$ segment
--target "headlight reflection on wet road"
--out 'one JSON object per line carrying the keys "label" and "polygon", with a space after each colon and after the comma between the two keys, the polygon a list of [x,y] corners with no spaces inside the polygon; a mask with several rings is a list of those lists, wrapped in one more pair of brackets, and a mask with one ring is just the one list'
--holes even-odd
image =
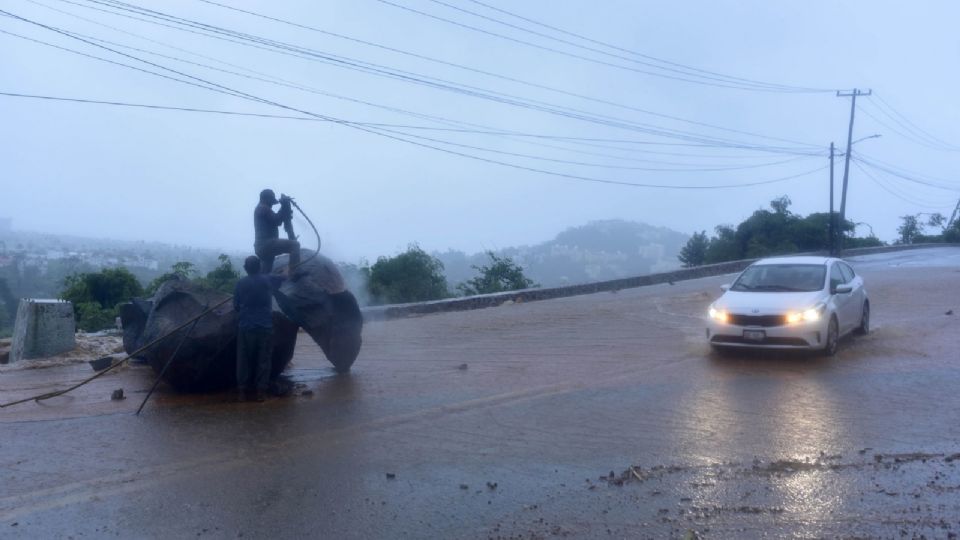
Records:
{"label": "headlight reflection on wet road", "polygon": [[[713,374],[711,382],[691,393],[690,421],[711,434],[706,439],[692,446],[691,451],[703,465],[696,470],[690,484],[692,504],[703,509],[729,506],[731,500],[738,500],[744,506],[802,523],[802,536],[818,536],[825,532],[821,525],[836,519],[843,513],[845,496],[856,491],[831,469],[832,463],[838,463],[838,449],[843,438],[843,422],[835,406],[837,402],[809,364],[802,367],[790,364],[803,359],[774,357],[768,355],[723,362]],[[743,474],[743,482],[723,482],[720,475]],[[743,493],[727,493],[732,484]],[[740,464],[734,467],[716,466],[723,463]]]}

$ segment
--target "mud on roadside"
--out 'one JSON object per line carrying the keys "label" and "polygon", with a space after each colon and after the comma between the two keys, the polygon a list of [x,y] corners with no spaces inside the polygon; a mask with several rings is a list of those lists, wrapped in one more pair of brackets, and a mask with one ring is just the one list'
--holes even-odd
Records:
{"label": "mud on roadside", "polygon": [[0,373],[15,371],[56,367],[85,362],[106,356],[123,352],[122,337],[117,334],[97,332],[99,333],[76,333],[76,347],[70,351],[55,356],[24,360],[14,363],[0,364]]}

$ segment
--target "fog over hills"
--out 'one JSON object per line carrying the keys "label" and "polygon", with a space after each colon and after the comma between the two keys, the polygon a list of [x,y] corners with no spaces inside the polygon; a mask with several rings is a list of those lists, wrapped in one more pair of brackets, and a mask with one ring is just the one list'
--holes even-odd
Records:
{"label": "fog over hills", "polygon": [[[551,240],[533,245],[492,250],[496,255],[510,257],[523,268],[526,275],[542,286],[554,286],[619,278],[678,268],[680,264],[676,256],[688,239],[688,235],[662,227],[657,227],[638,222],[622,220],[601,220],[566,229]],[[432,253],[443,263],[449,284],[453,286],[475,276],[478,272],[472,267],[488,264],[490,259],[486,253],[465,254],[459,250]]]}
{"label": "fog over hills", "polygon": [[[152,242],[138,242],[21,231],[5,227],[0,233],[0,278],[4,278],[15,296],[55,296],[67,275],[76,272],[87,272],[109,267],[125,266],[145,283],[166,271],[178,260],[194,263],[197,272],[204,273],[216,266],[219,250]],[[497,255],[509,257],[522,266],[526,275],[543,287],[618,278],[672,269],[679,266],[677,254],[690,236],[669,229],[626,220],[602,220],[568,228],[551,240],[536,244],[493,250]],[[490,262],[486,252],[469,254],[453,249],[432,254],[442,262],[450,288],[478,275],[473,266],[481,266]],[[354,289],[362,286],[361,277],[355,276],[360,265],[341,261],[342,269]],[[246,253],[226,251],[238,269]]]}

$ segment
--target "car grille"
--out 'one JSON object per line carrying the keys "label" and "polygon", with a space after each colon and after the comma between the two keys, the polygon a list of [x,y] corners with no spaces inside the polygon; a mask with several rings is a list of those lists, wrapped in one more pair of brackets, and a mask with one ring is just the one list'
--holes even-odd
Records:
{"label": "car grille", "polygon": [[750,326],[771,327],[782,326],[786,324],[785,315],[753,315],[729,314],[728,323],[740,326]]}
{"label": "car grille", "polygon": [[767,337],[761,341],[746,340],[739,336],[729,336],[717,335],[712,338],[711,342],[719,344],[727,343],[734,344],[763,345],[798,346],[799,347],[809,347],[808,343],[803,338],[783,337]]}

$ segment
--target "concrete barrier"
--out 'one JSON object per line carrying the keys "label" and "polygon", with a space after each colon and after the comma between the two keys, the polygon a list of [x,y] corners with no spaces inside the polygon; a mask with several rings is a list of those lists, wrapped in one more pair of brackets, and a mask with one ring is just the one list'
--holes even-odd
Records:
{"label": "concrete barrier", "polygon": [[517,303],[552,299],[625,289],[739,272],[757,260],[750,259],[682,269],[675,271],[560,287],[528,289],[460,298],[438,300],[427,302],[367,307],[363,311],[364,318],[369,321],[393,319],[417,315],[454,311],[478,309],[497,306],[509,301]]}
{"label": "concrete barrier", "polygon": [[[552,299],[647,286],[662,283],[682,281],[739,272],[759,259],[748,259],[680,269],[675,271],[560,287],[528,289],[483,295],[424,302],[365,307],[362,311],[365,321],[379,321],[445,312],[471,310],[497,306],[510,301],[517,303]],[[854,256],[939,247],[960,247],[960,244],[936,243],[849,249],[844,251],[844,256]],[[817,253],[804,253],[781,256],[816,255],[827,256],[826,251]]]}
{"label": "concrete barrier", "polygon": [[75,337],[76,327],[72,303],[59,300],[31,299],[22,299],[19,304],[14,328],[10,358],[11,363],[26,359],[39,358],[51,356],[72,350],[76,346]]}

